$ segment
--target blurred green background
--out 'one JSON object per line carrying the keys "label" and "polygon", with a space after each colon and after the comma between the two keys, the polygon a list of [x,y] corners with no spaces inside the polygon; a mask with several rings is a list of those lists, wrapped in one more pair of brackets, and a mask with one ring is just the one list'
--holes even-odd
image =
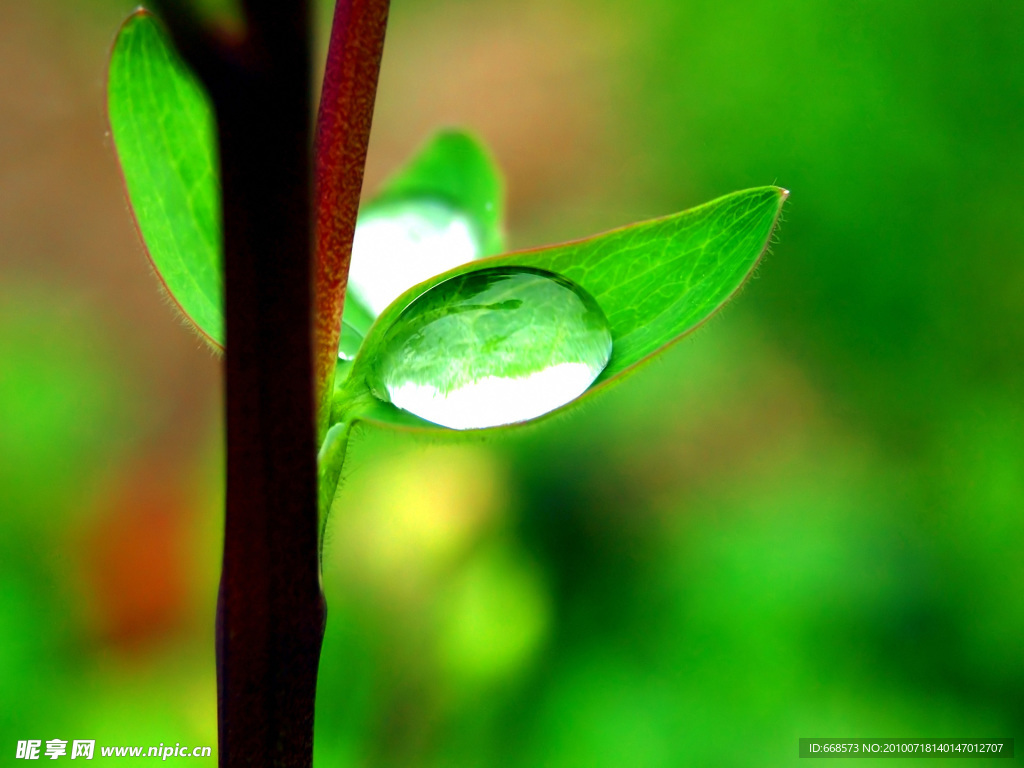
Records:
{"label": "blurred green background", "polygon": [[[330,524],[324,578],[330,613],[317,708],[318,766],[771,766],[795,763],[798,736],[1024,737],[1024,184],[1024,5],[1003,0],[940,3],[660,0],[394,0],[366,183],[370,190],[439,125],[468,125],[493,146],[509,177],[511,242],[517,247],[563,240],[688,207],[735,189],[775,182],[792,190],[776,246],[742,296],[708,327],[578,415],[495,442],[427,443],[373,432],[357,437],[346,472],[347,510]],[[11,760],[17,739],[95,738],[99,744],[216,744],[213,634],[221,492],[219,364],[175,318],[148,269],[124,202],[104,118],[105,54],[129,1],[0,0],[0,748]]]}

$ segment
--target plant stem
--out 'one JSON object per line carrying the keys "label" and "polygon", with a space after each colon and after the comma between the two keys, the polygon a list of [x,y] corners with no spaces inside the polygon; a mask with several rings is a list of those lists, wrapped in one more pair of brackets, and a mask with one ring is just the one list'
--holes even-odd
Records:
{"label": "plant stem", "polygon": [[220,766],[311,766],[316,681],[326,613],[319,577],[316,456],[310,312],[311,258],[310,77],[309,13],[306,1],[245,0],[246,39],[227,63],[224,81],[212,89],[219,127],[225,251],[227,486],[224,554],[218,605],[217,636]]}
{"label": "plant stem", "polygon": [[311,767],[316,682],[326,611],[320,584],[311,305],[311,73],[309,9],[306,0],[243,0],[245,38],[233,44],[224,43],[201,26],[185,3],[168,0],[161,7],[179,48],[208,86],[217,115],[223,211],[226,354],[227,490],[224,549],[217,613],[218,718],[221,767],[274,766]]}
{"label": "plant stem", "polygon": [[[327,428],[344,293],[367,148],[388,7],[388,0],[338,0],[320,109],[316,149],[316,217],[312,207],[310,45],[308,0],[241,0],[246,23],[244,40],[228,45],[204,29],[185,4],[170,0],[159,4],[177,44],[209,89],[218,121],[225,257],[227,489],[224,552],[217,613],[218,716],[221,766],[311,767],[316,680],[327,612],[320,584],[320,505],[316,449]],[[349,432],[346,424],[328,450],[330,487],[335,488]],[[311,312],[313,220],[316,224],[315,343]]]}
{"label": "plant stem", "polygon": [[353,423],[346,421],[333,425],[328,431],[318,454],[319,522],[321,553],[324,534],[330,509],[339,484]]}
{"label": "plant stem", "polygon": [[318,416],[318,435],[323,439],[329,423],[330,404],[347,279],[367,151],[390,0],[337,0],[319,108],[316,137],[316,263],[315,285],[316,377]]}

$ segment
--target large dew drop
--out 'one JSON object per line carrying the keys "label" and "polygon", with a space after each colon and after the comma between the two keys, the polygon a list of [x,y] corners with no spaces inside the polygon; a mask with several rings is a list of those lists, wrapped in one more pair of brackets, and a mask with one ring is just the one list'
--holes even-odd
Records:
{"label": "large dew drop", "polygon": [[611,356],[612,342],[608,322],[596,301],[580,287],[556,274],[532,268],[496,267],[449,279],[424,293],[405,309],[387,331],[375,357],[370,383],[375,395],[426,420],[454,429],[484,428],[529,420],[549,412],[580,396],[605,368]]}
{"label": "large dew drop", "polygon": [[431,277],[477,258],[481,249],[478,235],[468,217],[443,202],[419,199],[410,199],[377,205],[361,217],[355,233],[350,271],[348,281],[349,288],[375,317],[408,288]]}

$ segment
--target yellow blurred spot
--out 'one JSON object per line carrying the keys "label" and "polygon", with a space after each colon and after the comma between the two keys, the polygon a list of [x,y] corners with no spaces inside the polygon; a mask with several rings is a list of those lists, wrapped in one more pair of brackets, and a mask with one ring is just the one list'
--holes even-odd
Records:
{"label": "yellow blurred spot", "polygon": [[497,461],[487,450],[476,446],[446,446],[406,451],[355,475],[344,489],[336,520],[332,521],[325,550],[333,562],[344,570],[346,577],[394,599],[418,600],[438,578],[455,564],[505,508],[506,486]]}

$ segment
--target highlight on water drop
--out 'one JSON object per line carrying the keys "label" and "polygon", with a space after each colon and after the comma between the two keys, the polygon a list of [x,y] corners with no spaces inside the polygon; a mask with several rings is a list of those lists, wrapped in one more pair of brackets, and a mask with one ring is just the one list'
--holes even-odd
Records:
{"label": "highlight on water drop", "polygon": [[530,420],[563,406],[586,391],[606,366],[612,354],[612,339],[607,319],[594,297],[565,277],[539,269],[522,267],[493,267],[454,277],[437,285],[413,301],[388,328],[374,358],[369,384],[377,397],[433,423],[459,430],[491,427]]}

